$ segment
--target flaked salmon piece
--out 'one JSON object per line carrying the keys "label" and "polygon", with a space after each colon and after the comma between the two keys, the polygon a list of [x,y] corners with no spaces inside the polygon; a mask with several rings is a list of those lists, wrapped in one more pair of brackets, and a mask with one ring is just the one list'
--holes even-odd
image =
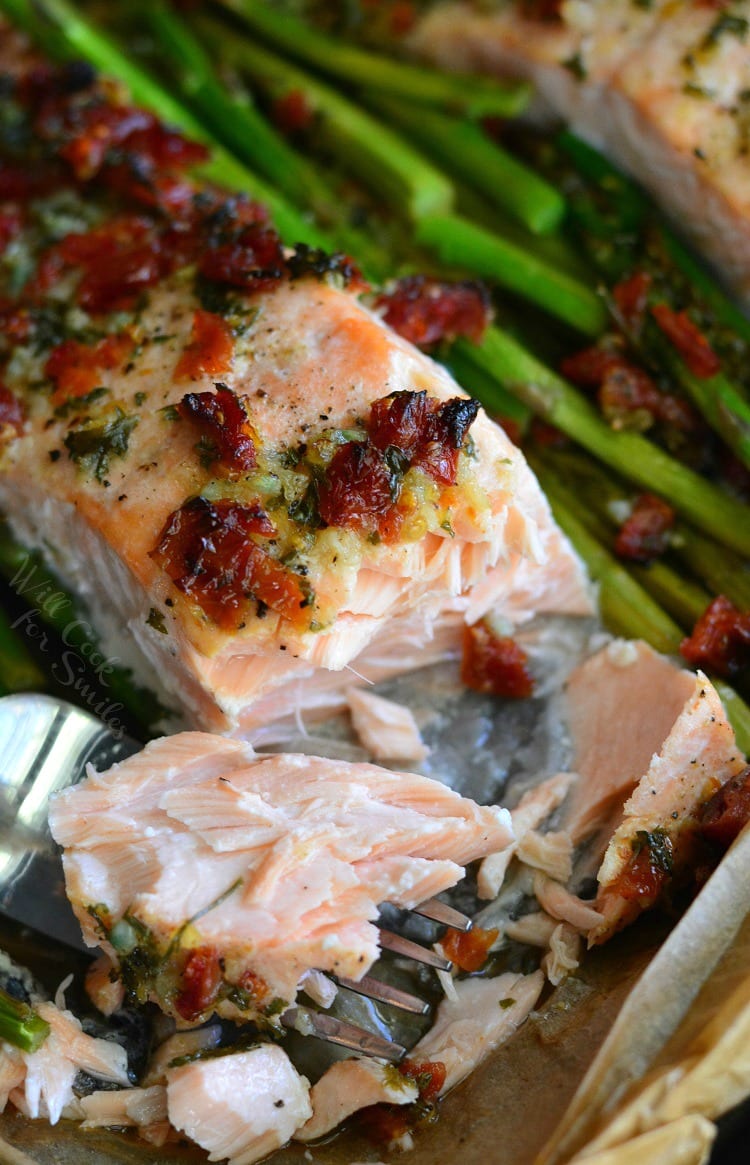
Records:
{"label": "flaked salmon piece", "polygon": [[516,851],[517,858],[526,865],[539,870],[555,880],[564,883],[571,878],[573,867],[573,848],[570,834],[565,831],[553,831],[542,833],[536,830],[528,830],[518,841]]}
{"label": "flaked salmon piece", "polygon": [[550,936],[548,952],[542,960],[542,969],[553,986],[558,986],[566,977],[577,969],[579,965],[582,945],[580,933],[567,923],[561,922],[555,928]]}
{"label": "flaked salmon piece", "polygon": [[165,1122],[168,1118],[166,1088],[162,1085],[155,1085],[145,1088],[129,1088],[116,1091],[99,1091],[80,1098],[78,1102],[83,1128],[112,1127],[135,1127],[139,1129]]}
{"label": "flaked salmon piece", "polygon": [[285,1144],[312,1115],[308,1081],[296,1072],[285,1052],[277,1045],[263,1044],[241,1053],[231,1054],[170,1069],[167,1075],[167,1106],[171,1124],[207,1151],[212,1162],[228,1159],[229,1165],[250,1165]]}
{"label": "flaked salmon piece", "polygon": [[479,868],[477,886],[479,896],[484,899],[493,899],[499,894],[509,865],[525,835],[543,822],[562,804],[578,778],[575,773],[559,773],[541,782],[525,793],[516,807],[510,810],[515,841],[501,851],[486,857]]}
{"label": "flaked salmon piece", "polygon": [[547,948],[556,929],[561,924],[543,911],[534,911],[515,920],[508,921],[503,928],[505,936],[515,941],[543,949]]}
{"label": "flaked salmon piece", "polygon": [[574,764],[581,778],[574,787],[565,816],[565,825],[577,842],[601,830],[611,831],[619,820],[622,805],[650,765],[652,756],[660,750],[695,687],[695,676],[676,666],[642,642],[616,640],[581,664],[570,676],[565,691],[567,721],[574,747]]}
{"label": "flaked salmon piece", "polygon": [[[103,82],[86,91],[86,132],[80,128],[82,92],[56,91],[53,79],[55,118],[33,105],[34,87],[20,84],[7,96],[29,133],[28,156],[12,158],[18,179],[53,155],[62,175],[50,194],[12,203],[13,248],[24,251],[31,275],[19,294],[0,266],[0,293],[10,301],[0,321],[2,388],[20,414],[17,426],[7,425],[0,467],[0,501],[21,541],[41,549],[50,565],[85,600],[108,651],[132,666],[193,726],[253,735],[294,712],[345,704],[344,689],[360,676],[372,681],[410,666],[413,656],[397,646],[406,628],[417,649],[458,649],[461,627],[499,604],[518,620],[545,609],[589,613],[592,608],[581,565],[556,525],[523,456],[443,369],[394,333],[357,298],[363,286],[346,261],[283,248],[260,209],[212,188],[199,190],[184,174],[159,174],[149,197],[96,158],[79,174],[72,159],[119,123],[120,101]],[[50,233],[50,205],[62,198],[75,231]],[[46,312],[58,321],[61,343],[39,334],[36,322]],[[2,42],[0,68],[11,68],[18,47]],[[171,199],[166,216],[153,209],[163,182]],[[107,283],[108,262],[125,282]],[[24,575],[16,589],[34,585]]]}
{"label": "flaked salmon piece", "polygon": [[534,877],[533,886],[534,894],[542,909],[553,918],[566,923],[580,932],[587,933],[601,924],[602,916],[597,910],[594,903],[585,900],[574,894],[563,885],[541,872],[537,872]]}
{"label": "flaked salmon piece", "polygon": [[347,697],[353,727],[360,741],[375,760],[397,760],[419,763],[428,757],[429,750],[423,743],[414,715],[407,707],[361,688],[350,690]]}
{"label": "flaked salmon piece", "polygon": [[401,1074],[394,1067],[365,1059],[350,1059],[334,1063],[312,1088],[310,1094],[313,1116],[294,1134],[294,1139],[305,1142],[315,1140],[329,1133],[350,1116],[363,1108],[380,1103],[403,1105],[417,1101],[419,1091],[414,1081]]}
{"label": "flaked salmon piece", "polygon": [[440,1093],[447,1092],[462,1080],[493,1050],[508,1039],[523,1022],[534,1007],[544,985],[544,975],[540,970],[528,975],[504,974],[494,978],[470,978],[455,982],[456,1000],[445,998],[439,1006],[435,1022],[430,1030],[409,1053],[414,1062],[437,1061],[445,1064],[446,1078]]}
{"label": "flaked salmon piece", "polygon": [[623,0],[577,0],[559,5],[558,16],[535,19],[525,15],[519,2],[488,12],[466,4],[440,4],[429,10],[408,39],[413,51],[450,69],[472,69],[532,80],[546,112],[564,118],[580,134],[605,151],[640,181],[660,202],[745,299],[750,293],[750,174],[747,158],[744,98],[750,73],[750,42],[746,34],[750,8],[747,3],[733,4],[729,20],[719,6],[694,0],[684,3],[659,0],[644,6]]}
{"label": "flaked salmon piece", "polygon": [[303,974],[314,968],[359,980],[378,956],[378,932],[372,923],[383,901],[409,908],[457,883],[467,862],[506,845],[512,836],[509,811],[495,807],[481,807],[429,778],[369,766],[298,755],[256,756],[248,744],[194,732],[161,739],[104,774],[93,773],[55,799],[50,816],[52,832],[63,848],[67,891],[89,945],[101,945],[118,969],[130,995],[153,999],[176,1017],[193,1022],[214,1012],[232,1017],[263,1016],[272,1023],[295,997]]}
{"label": "flaked salmon piece", "polygon": [[87,1035],[74,1015],[51,1002],[43,1001],[34,1004],[35,1010],[50,1026],[49,1035],[35,1052],[25,1052],[4,1044],[0,1056],[0,1098],[10,1102],[25,1115],[33,1119],[42,1117],[54,1125],[71,1105],[75,1106],[73,1084],[79,1071],[85,1071],[97,1079],[128,1087],[130,1083],[127,1067],[127,1056],[123,1047],[111,1041]]}
{"label": "flaked salmon piece", "polygon": [[610,841],[598,874],[599,888],[596,905],[604,918],[589,934],[590,944],[601,942],[653,904],[667,881],[689,856],[701,808],[723,784],[747,766],[716,691],[703,674],[692,675],[692,691],[667,736],[623,808],[623,819]]}

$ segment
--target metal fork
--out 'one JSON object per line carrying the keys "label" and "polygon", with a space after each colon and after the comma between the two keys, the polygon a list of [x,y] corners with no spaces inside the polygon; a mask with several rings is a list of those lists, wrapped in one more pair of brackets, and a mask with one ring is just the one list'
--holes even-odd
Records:
{"label": "metal fork", "polygon": [[[136,753],[142,745],[108,726],[85,710],[44,694],[23,694],[0,698],[0,912],[31,928],[79,950],[84,949],[79,925],[65,895],[60,851],[48,829],[48,804],[51,796],[81,779],[89,762],[100,771]],[[397,1062],[408,1052],[402,1045],[322,1012],[295,1005],[280,1017],[282,1024],[366,1055]],[[389,985],[370,975],[359,981],[337,978],[337,984],[383,1004],[421,1016],[431,1008],[423,999]],[[453,965],[438,953],[387,929],[380,928],[380,948],[445,972]],[[414,913],[464,932],[471,928],[472,919],[435,898],[414,907]]]}

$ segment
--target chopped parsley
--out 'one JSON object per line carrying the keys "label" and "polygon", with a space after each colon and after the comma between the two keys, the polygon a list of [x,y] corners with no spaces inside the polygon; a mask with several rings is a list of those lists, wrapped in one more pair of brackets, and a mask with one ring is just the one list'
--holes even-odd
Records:
{"label": "chopped parsley", "polygon": [[138,422],[138,417],[127,415],[117,406],[108,420],[101,423],[86,423],[81,427],[70,431],[64,440],[70,459],[82,466],[100,482],[104,481],[113,459],[124,456],[128,448],[130,435]]}

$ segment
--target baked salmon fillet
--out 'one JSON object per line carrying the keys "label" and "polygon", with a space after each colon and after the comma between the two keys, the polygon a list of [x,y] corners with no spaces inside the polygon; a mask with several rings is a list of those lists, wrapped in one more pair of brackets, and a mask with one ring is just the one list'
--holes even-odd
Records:
{"label": "baked salmon fillet", "polygon": [[748,160],[748,81],[750,77],[750,3],[725,5],[692,0],[678,3],[662,0],[642,4],[621,0],[578,0],[560,3],[528,3],[519,1],[490,8],[477,4],[438,4],[430,7],[407,41],[414,52],[445,67],[460,70],[473,69],[532,80],[546,112],[562,118],[636,177],[658,200],[745,300],[750,296],[750,164]]}
{"label": "baked salmon fillet", "polygon": [[88,944],[104,947],[131,1001],[152,999],[177,1018],[195,1023],[217,1012],[230,1018],[274,1021],[295,999],[301,979],[314,969],[360,980],[379,955],[378,932],[373,922],[383,901],[410,908],[458,883],[466,863],[503,848],[513,839],[509,812],[503,808],[480,806],[427,777],[301,755],[256,756],[248,744],[205,733],[182,733],[153,742],[142,753],[63,792],[53,803],[50,820],[53,835],[63,847],[66,888]]}
{"label": "baked salmon fillet", "polygon": [[9,131],[0,136],[0,373],[4,445],[0,470],[0,502],[20,540],[43,551],[52,567],[84,598],[107,646],[183,713],[187,725],[268,738],[268,725],[302,709],[340,705],[347,684],[426,664],[458,646],[462,626],[497,606],[516,621],[545,610],[585,613],[592,609],[580,564],[559,530],[521,453],[438,365],[388,329],[360,299],[365,285],[347,258],[283,245],[259,206],[186,176],[205,150],[169,131],[82,68],[53,69],[26,60],[20,42],[8,36],[0,49]]}

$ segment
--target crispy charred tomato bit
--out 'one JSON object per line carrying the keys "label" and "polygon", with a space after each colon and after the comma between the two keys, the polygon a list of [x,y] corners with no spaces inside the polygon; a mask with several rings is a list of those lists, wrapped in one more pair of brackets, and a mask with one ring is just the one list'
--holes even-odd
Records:
{"label": "crispy charred tomato bit", "polygon": [[449,929],[441,941],[441,946],[446,957],[456,964],[462,970],[468,972],[475,972],[481,969],[487,960],[489,951],[499,932],[497,929],[488,929],[474,926],[469,932],[463,932],[453,929]]}
{"label": "crispy charred tomato bit", "polygon": [[175,1008],[181,1017],[189,1022],[199,1021],[211,1009],[218,995],[222,982],[222,973],[218,953],[213,947],[202,946],[190,950],[181,973],[179,989],[175,999]]}
{"label": "crispy charred tomato bit", "polygon": [[696,623],[691,636],[681,641],[680,652],[692,666],[700,667],[724,677],[733,677],[750,666],[750,612],[741,613],[727,597],[720,595],[712,601]]}
{"label": "crispy charred tomato bit", "polygon": [[85,397],[100,384],[100,372],[120,367],[132,352],[134,346],[132,338],[126,333],[109,335],[92,345],[69,339],[52,349],[45,365],[45,373],[55,384],[51,402],[56,406],[70,400]]}
{"label": "crispy charred tomato bit", "polygon": [[201,376],[222,377],[229,371],[234,348],[234,341],[230,327],[223,318],[209,311],[198,309],[194,314],[190,342],[183,352],[175,368],[174,379],[197,379]]}
{"label": "crispy charred tomato bit", "polygon": [[358,292],[368,290],[368,285],[356,263],[349,256],[342,252],[330,253],[320,248],[316,248],[303,243],[298,243],[293,251],[285,260],[285,267],[289,277],[294,280],[310,276],[320,280],[326,279],[333,281],[342,287]]}
{"label": "crispy charred tomato bit", "polygon": [[612,292],[613,298],[623,323],[630,332],[637,334],[641,331],[645,318],[652,281],[651,275],[644,271],[637,271],[614,286]]}
{"label": "crispy charred tomato bit", "polygon": [[674,524],[675,514],[671,506],[656,495],[645,493],[637,497],[631,513],[621,526],[615,542],[615,551],[620,558],[641,563],[649,563],[666,551],[669,544],[669,534]]}
{"label": "crispy charred tomato bit", "polygon": [[692,374],[702,379],[716,375],[721,370],[721,361],[698,327],[685,311],[676,312],[666,304],[657,304],[651,307],[651,313],[660,329],[672,343],[684,360]]}
{"label": "crispy charred tomato bit", "polygon": [[482,621],[464,630],[461,680],[468,687],[476,691],[505,698],[527,698],[533,694],[534,681],[529,668],[527,655],[513,638],[495,636],[485,622]]}
{"label": "crispy charred tomato bit", "polygon": [[436,1100],[445,1082],[447,1073],[445,1064],[441,1061],[414,1061],[407,1058],[399,1064],[398,1069],[401,1074],[415,1082],[419,1091],[420,1099],[428,1102]]}
{"label": "crispy charred tomato bit", "polygon": [[750,817],[750,765],[723,784],[702,808],[700,819],[700,832],[705,839],[723,849],[728,848],[744,827]]}
{"label": "crispy charred tomato bit", "polygon": [[363,442],[348,442],[336,451],[318,488],[318,508],[321,519],[328,525],[348,527],[365,534],[376,533],[387,540],[396,537],[400,528],[398,504],[404,474],[412,467],[418,467],[440,485],[452,485],[456,482],[459,454],[479,408],[478,402],[460,397],[441,403],[428,399],[425,392],[400,391],[374,402],[367,425],[367,439]]}
{"label": "crispy charred tomato bit", "polygon": [[184,396],[177,407],[179,415],[195,423],[201,433],[201,453],[212,464],[216,462],[231,470],[244,471],[254,468],[256,464],[256,453],[251,426],[243,403],[234,391],[222,384],[216,384],[216,392],[189,393]]}
{"label": "crispy charred tomato bit", "polygon": [[11,429],[18,433],[22,431],[24,420],[24,411],[22,403],[9,388],[0,381],[0,434],[4,434],[7,429]]}
{"label": "crispy charred tomato bit", "polygon": [[232,631],[241,628],[248,601],[261,603],[298,626],[306,621],[305,612],[308,602],[297,577],[278,562],[254,538],[273,538],[275,527],[259,504],[245,505],[225,500],[211,502],[201,496],[187,502],[169,517],[159,542],[151,556],[186,597],[196,603],[212,621],[223,630]]}
{"label": "crispy charred tomato bit", "polygon": [[628,901],[637,901],[642,909],[647,909],[654,905],[672,876],[674,859],[672,840],[663,830],[656,829],[652,831],[638,831],[633,846],[633,852],[627,863],[610,888],[611,893]]}
{"label": "crispy charred tomato bit", "polygon": [[465,336],[476,342],[480,340],[491,319],[491,308],[488,291],[482,284],[474,282],[449,283],[432,279],[422,275],[412,275],[398,281],[393,289],[379,295],[375,301],[376,308],[381,309],[385,321],[402,336],[422,349],[429,350],[445,340],[452,340],[459,336]]}

